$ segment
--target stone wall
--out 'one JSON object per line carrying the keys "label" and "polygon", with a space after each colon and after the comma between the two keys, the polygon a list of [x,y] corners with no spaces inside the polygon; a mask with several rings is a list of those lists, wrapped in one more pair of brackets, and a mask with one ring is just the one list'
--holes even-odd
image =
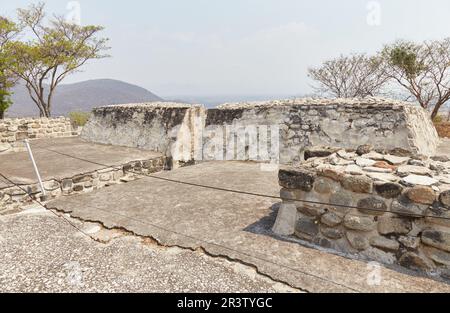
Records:
{"label": "stone wall", "polygon": [[[166,160],[165,157],[159,157],[147,160],[138,160],[125,164],[113,167],[101,169],[94,171],[60,179],[52,179],[43,182],[47,195],[46,201],[62,196],[89,192],[112,185],[124,183],[137,179],[142,174],[148,174],[158,172],[164,169]],[[34,199],[40,199],[42,195],[38,184],[22,185],[21,188],[12,186],[7,182],[0,179],[0,214],[4,214],[13,211],[19,211],[22,206],[33,203],[30,196]]]}
{"label": "stone wall", "polygon": [[[249,150],[256,149],[261,138],[269,142],[269,158],[262,161],[278,161],[284,165],[301,161],[305,150],[308,146],[327,145],[349,148],[370,142],[384,148],[402,148],[426,155],[433,154],[439,142],[437,133],[425,111],[408,103],[379,99],[340,99],[328,100],[296,99],[253,103],[224,104],[216,109],[205,110],[202,106],[173,103],[160,103],[117,105],[94,109],[92,117],[82,132],[82,138],[93,142],[142,148],[165,153],[176,161],[190,162],[190,161],[218,159],[261,160],[261,158],[253,159],[247,156]],[[256,137],[248,136],[249,129],[256,129]],[[242,149],[244,153],[226,150]]]}
{"label": "stone wall", "polygon": [[426,158],[398,149],[381,153],[372,150],[370,146],[362,146],[356,151],[329,149],[320,153],[317,149],[313,150],[310,158],[298,167],[287,167],[279,170],[282,203],[273,229],[278,235],[294,236],[316,245],[368,260],[372,260],[387,264],[395,264],[409,268],[435,272],[450,277],[450,159],[444,156],[440,157]]}
{"label": "stone wall", "polygon": [[50,138],[75,136],[79,135],[79,130],[72,127],[71,123],[69,118],[61,117],[55,118],[9,118],[0,120],[0,153],[12,152],[19,148],[23,147],[22,141],[25,139],[31,139]]}
{"label": "stone wall", "polygon": [[437,133],[426,111],[409,103],[400,102],[392,100],[372,98],[363,100],[353,99],[301,99],[248,103],[225,104],[214,110],[209,110],[205,126],[218,125],[228,125],[232,124],[241,126],[252,125],[280,125],[280,160],[282,164],[294,163],[301,160],[305,149],[310,146],[322,146],[326,145],[349,148],[368,143],[385,148],[402,148],[426,155],[433,155],[440,140]]}
{"label": "stone wall", "polygon": [[[82,138],[92,142],[138,148],[164,153],[168,157],[172,157],[173,154],[188,154],[185,158],[177,157],[178,161],[190,161],[193,157],[193,149],[191,146],[194,138],[201,138],[201,135],[197,134],[198,129],[197,125],[203,122],[205,109],[197,105],[193,105],[174,103],[157,103],[139,104],[116,105],[97,108],[93,110],[92,115],[89,121],[85,126],[81,134]],[[184,146],[186,151],[178,153],[176,149],[182,149]]]}

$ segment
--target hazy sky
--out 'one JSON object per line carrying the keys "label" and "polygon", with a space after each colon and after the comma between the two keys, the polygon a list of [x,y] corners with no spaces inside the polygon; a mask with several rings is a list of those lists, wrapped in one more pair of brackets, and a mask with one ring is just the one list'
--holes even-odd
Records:
{"label": "hazy sky", "polygon": [[[310,82],[307,76],[307,67],[319,64],[325,59],[350,52],[375,52],[385,43],[401,38],[418,40],[443,38],[450,35],[450,0],[382,0],[378,1],[352,0],[339,1],[333,0],[171,0],[86,0],[79,1],[81,24],[99,24],[106,27],[104,33],[110,40],[112,58],[93,62],[86,66],[83,73],[74,74],[68,82],[97,78],[115,78],[142,86],[164,97],[183,95],[268,95],[279,94],[290,95],[310,92]],[[68,5],[69,1],[47,0],[47,10],[52,13],[76,15],[76,5]],[[15,16],[15,8],[27,6],[32,0],[0,0],[0,14]]]}

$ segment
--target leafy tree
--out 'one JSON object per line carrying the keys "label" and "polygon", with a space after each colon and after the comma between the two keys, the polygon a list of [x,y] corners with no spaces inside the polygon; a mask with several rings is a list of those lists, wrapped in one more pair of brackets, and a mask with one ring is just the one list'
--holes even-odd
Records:
{"label": "leafy tree", "polygon": [[7,110],[12,103],[10,99],[11,94],[9,90],[12,88],[15,82],[15,78],[13,74],[10,70],[10,63],[11,59],[7,52],[5,48],[8,43],[16,36],[19,30],[16,24],[6,18],[0,17],[0,119],[3,119],[5,111]]}
{"label": "leafy tree", "polygon": [[386,75],[410,93],[419,104],[424,108],[432,111],[431,116],[433,120],[438,114],[440,109],[446,102],[450,100],[450,38],[439,41],[426,41],[420,44],[408,41],[398,41],[392,44],[386,46],[380,54],[385,64],[384,68]]}
{"label": "leafy tree", "polygon": [[387,80],[382,69],[383,64],[378,57],[370,57],[364,54],[354,54],[350,56],[341,56],[335,59],[329,60],[325,62],[318,68],[310,68],[308,76],[317,82],[318,86],[314,87],[319,94],[324,95],[328,95],[341,98],[345,98],[375,96],[380,94],[383,87]]}
{"label": "leafy tree", "polygon": [[18,20],[20,24],[31,38],[30,40],[12,41],[7,46],[9,54],[13,56],[12,71],[23,80],[33,101],[39,109],[41,116],[51,116],[52,100],[56,87],[69,75],[79,70],[89,60],[107,57],[104,51],[108,50],[107,44],[108,38],[98,38],[98,33],[104,29],[100,26],[82,26],[67,22],[63,17],[54,17],[49,20],[45,19],[44,4],[31,5],[26,9],[18,9]]}

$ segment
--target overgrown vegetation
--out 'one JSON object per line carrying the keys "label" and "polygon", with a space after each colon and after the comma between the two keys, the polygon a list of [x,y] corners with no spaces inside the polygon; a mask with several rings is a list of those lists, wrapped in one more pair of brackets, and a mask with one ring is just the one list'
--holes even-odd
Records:
{"label": "overgrown vegetation", "polygon": [[349,56],[344,56],[324,62],[320,67],[309,69],[309,76],[317,82],[316,90],[322,95],[330,95],[340,97],[355,97],[382,96],[388,94],[392,94],[391,90],[398,88],[407,95],[404,100],[414,100],[425,109],[429,110],[433,119],[438,115],[441,109],[450,99],[450,37],[442,40],[426,41],[419,43],[408,41],[398,41],[386,46],[374,56],[367,56],[362,54]]}
{"label": "overgrown vegetation", "polygon": [[74,111],[69,113],[69,117],[73,126],[80,127],[84,126],[87,122],[90,116],[90,113],[78,111]]}

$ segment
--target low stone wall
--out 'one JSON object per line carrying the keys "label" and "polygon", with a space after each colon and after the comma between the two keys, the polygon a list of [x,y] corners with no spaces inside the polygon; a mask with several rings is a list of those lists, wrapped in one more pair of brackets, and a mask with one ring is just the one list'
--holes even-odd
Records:
{"label": "low stone wall", "polygon": [[98,143],[139,148],[164,153],[168,158],[175,154],[180,155],[175,161],[189,161],[194,159],[194,138],[201,138],[201,125],[206,111],[202,106],[176,103],[156,103],[117,105],[95,108],[88,123],[84,127],[80,137],[86,140]]}
{"label": "low stone wall", "polygon": [[[106,168],[61,179],[54,179],[43,182],[47,194],[47,201],[62,196],[89,192],[112,185],[129,182],[138,178],[143,174],[148,174],[158,172],[164,170],[166,159],[164,156],[146,160],[138,160],[122,165]],[[40,199],[42,195],[38,184],[24,185],[21,188],[8,186],[8,182],[3,182],[3,188],[0,180],[0,214],[7,213],[13,211],[18,211],[22,206],[33,203],[30,194],[33,199]]]}
{"label": "low stone wall", "polygon": [[295,236],[310,243],[368,260],[372,260],[387,264],[398,264],[408,268],[437,272],[450,278],[450,159],[446,157],[435,157],[431,159],[409,154],[401,149],[379,153],[371,150],[369,146],[362,146],[356,152],[334,149],[322,150],[322,157],[314,157],[320,154],[316,148],[312,153],[312,157],[298,167],[287,167],[279,170],[279,180],[283,202],[273,229],[275,233],[288,236]]}
{"label": "low stone wall", "polygon": [[427,114],[422,108],[406,103],[380,99],[317,99],[297,99],[252,103],[225,104],[215,109],[206,109],[198,105],[171,103],[158,103],[118,105],[96,108],[82,133],[82,138],[92,142],[141,148],[161,152],[175,161],[188,162],[204,160],[242,160],[271,161],[283,164],[292,164],[302,160],[305,149],[310,146],[329,145],[347,148],[370,142],[384,148],[402,148],[426,155],[433,155],[439,142],[438,135]]}
{"label": "low stone wall", "polygon": [[21,142],[25,139],[32,139],[49,138],[79,136],[80,130],[72,127],[70,119],[63,117],[58,117],[56,118],[17,118],[0,120],[0,153],[12,152],[23,146]]}

